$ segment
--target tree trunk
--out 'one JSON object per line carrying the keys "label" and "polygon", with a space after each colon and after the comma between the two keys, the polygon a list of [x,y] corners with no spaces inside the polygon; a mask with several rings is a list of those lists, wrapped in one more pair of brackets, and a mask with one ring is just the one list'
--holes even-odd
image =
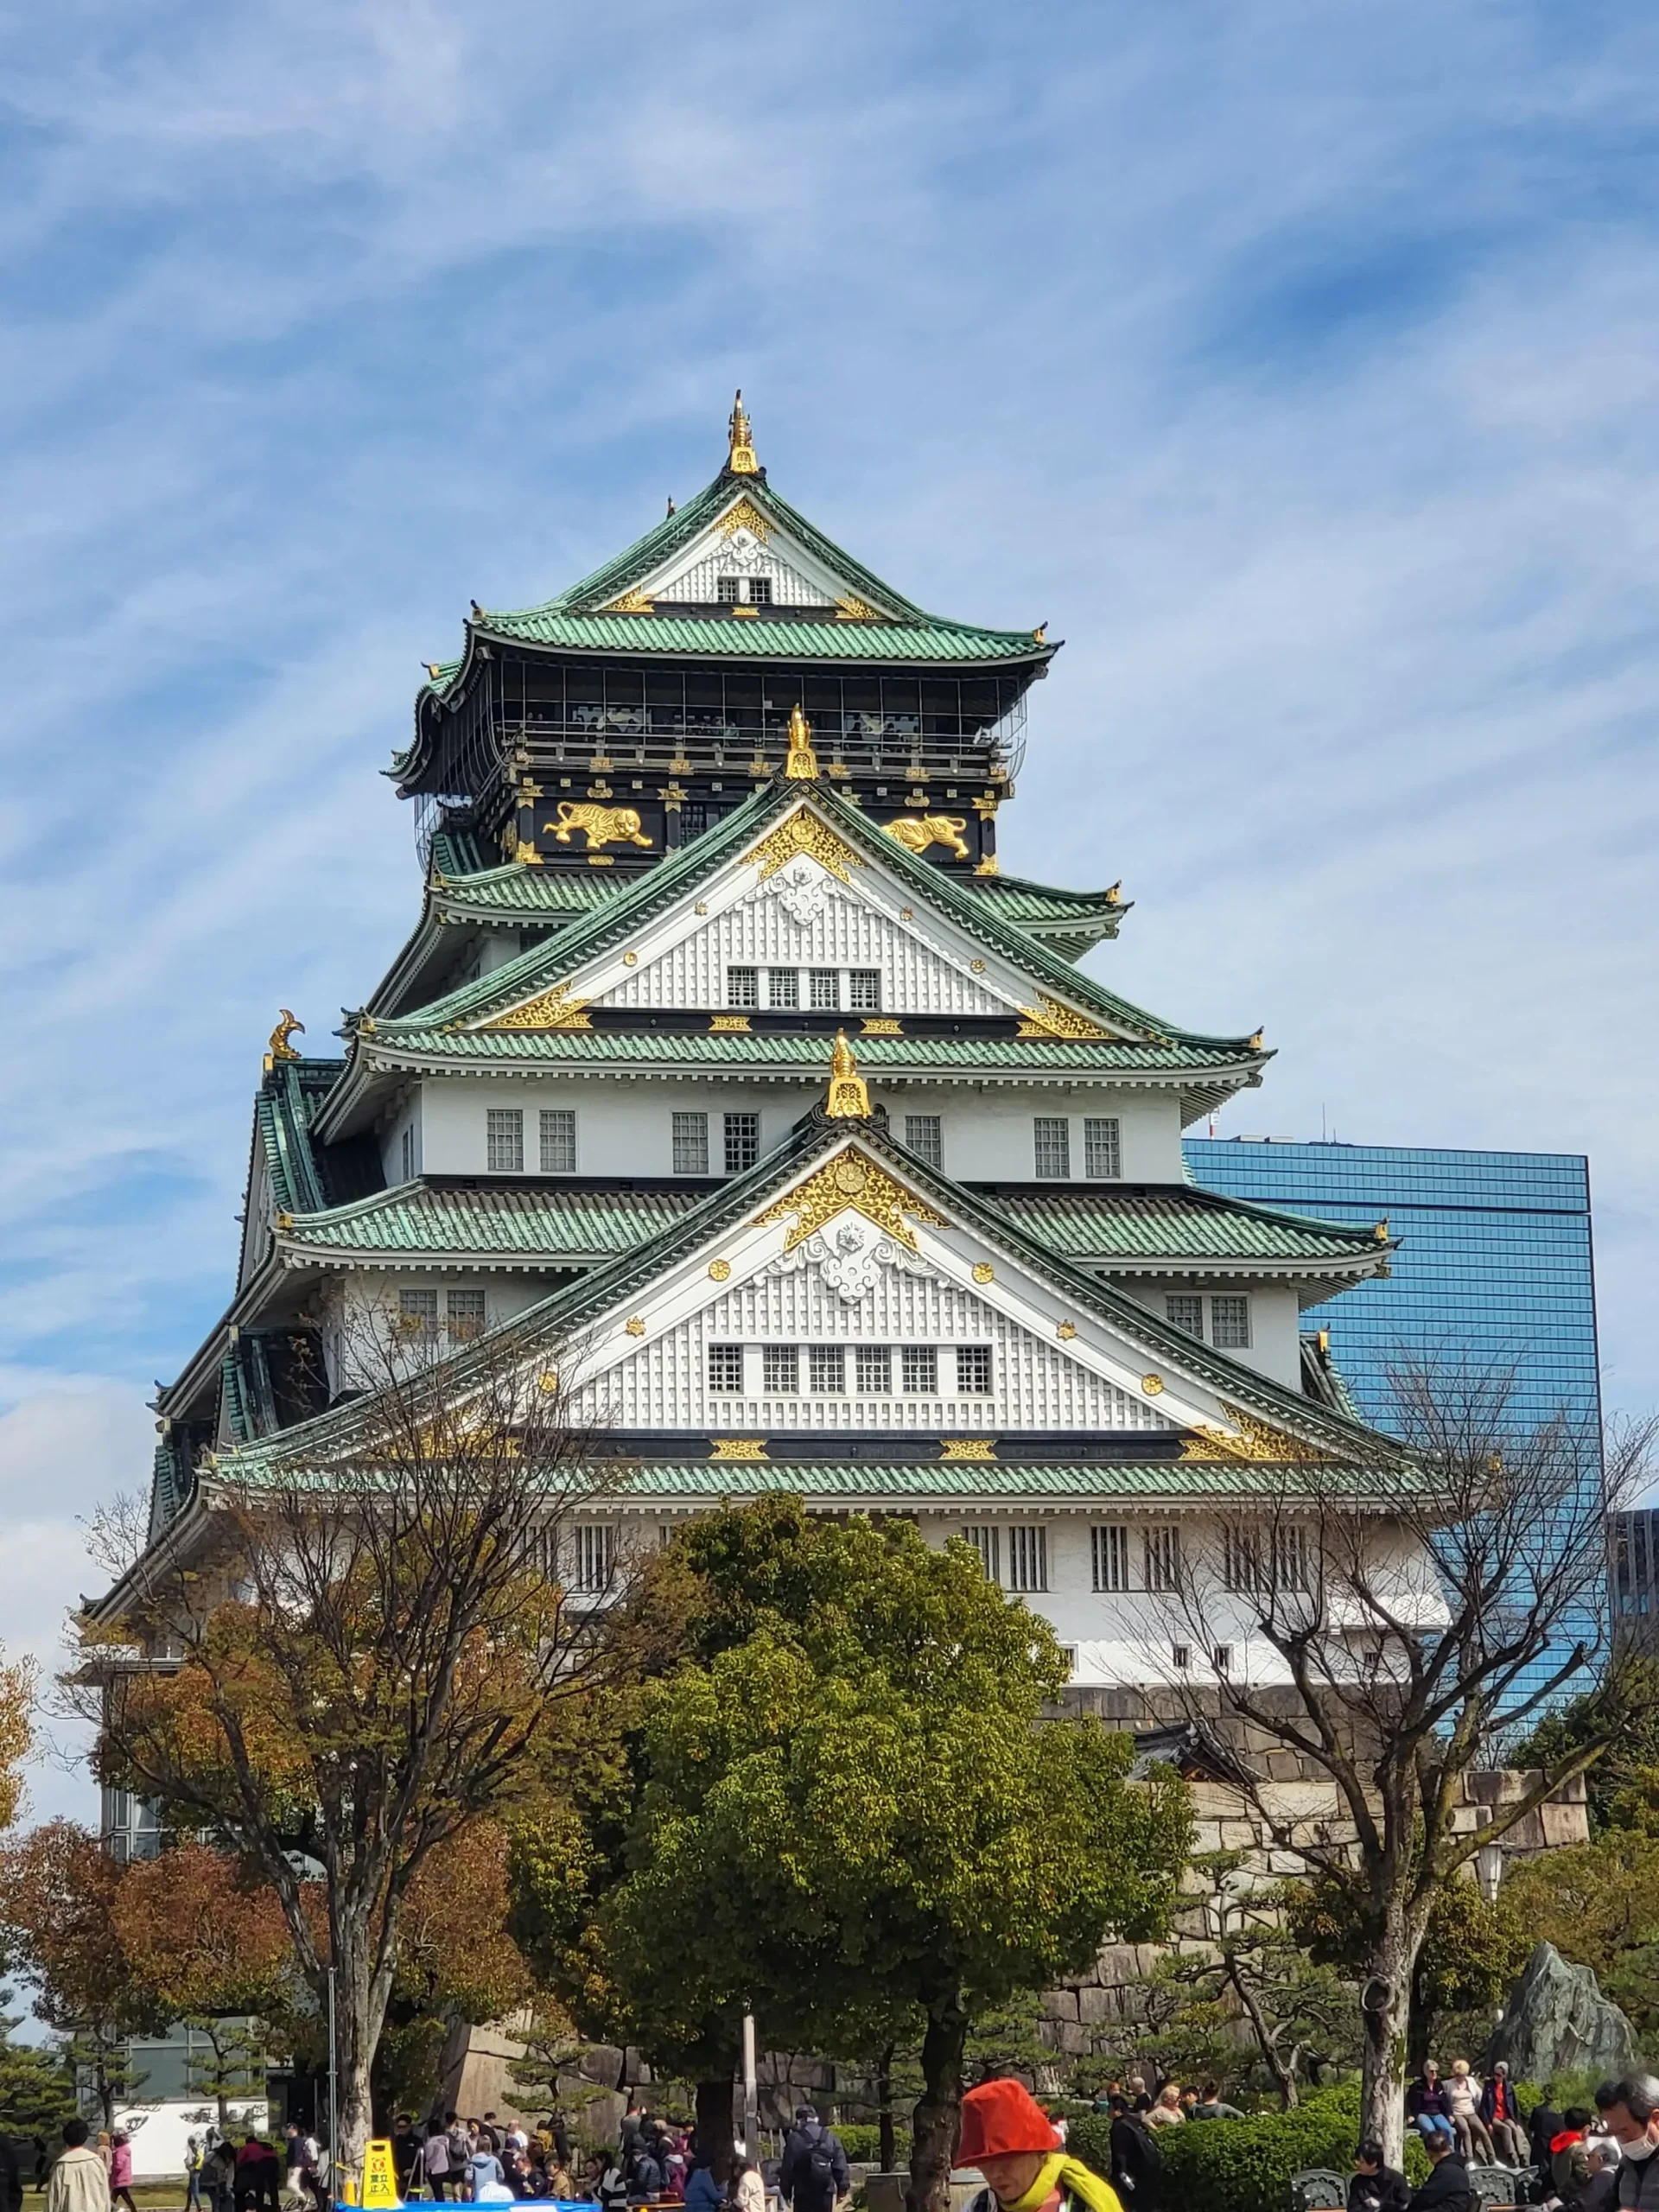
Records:
{"label": "tree trunk", "polygon": [[880,2169],[885,2174],[894,2171],[896,2145],[893,2098],[892,2069],[895,2047],[890,2044],[880,2055],[876,2078],[879,2129],[879,2156]]}
{"label": "tree trunk", "polygon": [[1230,1954],[1224,1955],[1224,1973],[1247,2016],[1263,2063],[1273,2077],[1285,2110],[1297,2106],[1298,2094],[1294,2068],[1287,2068],[1253,1993],[1249,1989],[1234,1958]]}
{"label": "tree trunk", "polygon": [[906,2201],[907,2212],[949,2212],[949,2181],[959,2136],[963,2054],[969,2023],[958,1990],[931,2005],[921,2053],[924,2087],[913,2114],[913,2142]]}
{"label": "tree trunk", "polygon": [[1385,1923],[1384,1934],[1373,1955],[1360,1993],[1364,2031],[1359,2133],[1362,2140],[1371,2139],[1382,2144],[1385,2163],[1396,2171],[1402,2167],[1404,2133],[1403,2096],[1414,1951],[1402,1926]]}
{"label": "tree trunk", "polygon": [[698,2154],[709,2161],[715,2179],[723,2185],[730,2177],[733,2163],[735,2126],[734,2072],[729,2071],[723,2076],[699,2080],[695,2086],[696,2131]]}

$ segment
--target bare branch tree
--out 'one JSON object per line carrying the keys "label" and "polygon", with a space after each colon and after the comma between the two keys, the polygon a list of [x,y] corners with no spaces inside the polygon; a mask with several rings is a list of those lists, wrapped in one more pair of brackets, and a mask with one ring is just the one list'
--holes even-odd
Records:
{"label": "bare branch tree", "polygon": [[[1476,1857],[1586,1770],[1625,1725],[1621,1698],[1610,1695],[1605,1729],[1528,1777],[1520,1793],[1471,1810],[1465,1785],[1504,1733],[1537,1712],[1606,1646],[1605,1514],[1645,1475],[1656,1423],[1632,1423],[1603,1438],[1563,1413],[1533,1428],[1516,1418],[1514,1373],[1464,1363],[1401,1367],[1391,1378],[1409,1459],[1372,1471],[1311,1459],[1272,1476],[1266,1491],[1221,1516],[1214,1544],[1188,1546],[1165,1610],[1208,1664],[1175,1683],[1191,1713],[1217,1721],[1237,1754],[1236,1785],[1271,1844],[1357,1885],[1370,1950],[1361,1993],[1364,2031],[1362,2133],[1381,2140],[1398,2164],[1412,1972],[1438,1891]],[[1336,1802],[1327,1815],[1310,1818],[1305,1796],[1283,1788],[1287,1765],[1327,1786]]]}
{"label": "bare branch tree", "polygon": [[[121,1623],[96,1634],[68,1694],[100,1727],[99,1769],[106,1777],[162,1802],[175,1822],[207,1832],[257,1868],[280,1897],[302,1972],[321,2003],[334,1968],[341,2089],[335,2153],[355,2163],[370,2127],[370,2070],[385,2019],[410,1885],[435,1849],[480,1815],[502,1811],[540,1792],[607,1657],[591,1625],[631,1572],[610,1519],[582,1519],[626,1483],[630,1471],[569,1417],[557,1369],[504,1332],[439,1365],[399,1315],[376,1313],[353,1332],[347,1353],[365,1389],[361,1399],[221,1468],[203,1468],[197,1541],[154,1543],[118,1588]],[[321,1869],[320,1884],[302,1879],[308,1859]]]}

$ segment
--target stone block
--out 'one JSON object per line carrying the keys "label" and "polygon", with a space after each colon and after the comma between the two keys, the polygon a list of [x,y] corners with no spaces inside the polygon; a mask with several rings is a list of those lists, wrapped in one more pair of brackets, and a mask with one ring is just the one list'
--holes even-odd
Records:
{"label": "stone block", "polygon": [[1063,2021],[1057,2024],[1058,2048],[1070,2055],[1086,2056],[1091,2052],[1093,2039],[1087,2029],[1075,2023]]}
{"label": "stone block", "polygon": [[625,2082],[626,2054],[622,2049],[601,2044],[587,2045],[573,2064],[572,2071],[583,2080],[607,2089],[618,2089]]}
{"label": "stone block", "polygon": [[1044,2018],[1060,2022],[1076,2022],[1078,2018],[1078,1996],[1073,1989],[1058,1989],[1043,1992],[1039,1999],[1039,2012]]}
{"label": "stone block", "polygon": [[1078,1992],[1078,2018],[1083,2024],[1100,2024],[1118,2018],[1121,2010],[1117,1991],[1100,1987],[1088,1987]]}

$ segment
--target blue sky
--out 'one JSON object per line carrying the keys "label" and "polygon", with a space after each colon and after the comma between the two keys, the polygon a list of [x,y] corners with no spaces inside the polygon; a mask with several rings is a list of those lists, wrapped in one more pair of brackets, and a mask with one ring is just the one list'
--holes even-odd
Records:
{"label": "blue sky", "polygon": [[[1266,1028],[1281,1058],[1225,1129],[1591,1153],[1609,1396],[1637,1409],[1659,1401],[1647,1278],[1656,1227],[1652,879],[1659,671],[1659,22],[1631,8],[1459,4],[887,5],[569,8],[403,0],[96,7],[66,0],[0,28],[0,613],[9,689],[0,810],[0,1503],[8,1535],[7,1638],[51,1658],[65,1602],[92,1581],[73,1516],[147,1474],[152,1379],[173,1375],[226,1296],[260,1049],[282,1003],[319,1044],[367,991],[417,910],[411,821],[377,772],[405,735],[420,663],[454,651],[466,603],[529,604],[613,552],[715,473],[737,382],[776,486],[879,572],[938,610],[1069,640],[1033,705],[1027,772],[1001,826],[1005,867],[1061,882],[1124,882],[1137,910],[1091,964],[1120,990],[1195,1027]],[[47,1764],[36,1807],[90,1804],[84,1780]]]}

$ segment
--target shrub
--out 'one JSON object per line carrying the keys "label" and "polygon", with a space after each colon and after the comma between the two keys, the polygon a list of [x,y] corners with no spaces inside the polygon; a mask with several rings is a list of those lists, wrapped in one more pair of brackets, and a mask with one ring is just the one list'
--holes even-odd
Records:
{"label": "shrub", "polygon": [[[835,2128],[850,2163],[874,2163],[880,2158],[880,2127],[874,2122],[836,2122]],[[911,2151],[911,2129],[901,2122],[895,2126],[896,2166],[900,2170],[907,2169]]]}
{"label": "shrub", "polygon": [[[1162,2167],[1159,2194],[1160,2212],[1287,2212],[1289,2178],[1299,2171],[1321,2166],[1344,2175],[1351,2171],[1357,2141],[1357,2087],[1351,2085],[1313,2092],[1293,2111],[1260,2114],[1238,2120],[1194,2121],[1158,2133]],[[1103,2114],[1073,2122],[1068,2133],[1068,2148],[1094,2171],[1109,2177],[1109,2122]],[[1426,2166],[1424,2155],[1417,2145],[1415,2158]],[[1408,2171],[1414,2146],[1408,2145]]]}

